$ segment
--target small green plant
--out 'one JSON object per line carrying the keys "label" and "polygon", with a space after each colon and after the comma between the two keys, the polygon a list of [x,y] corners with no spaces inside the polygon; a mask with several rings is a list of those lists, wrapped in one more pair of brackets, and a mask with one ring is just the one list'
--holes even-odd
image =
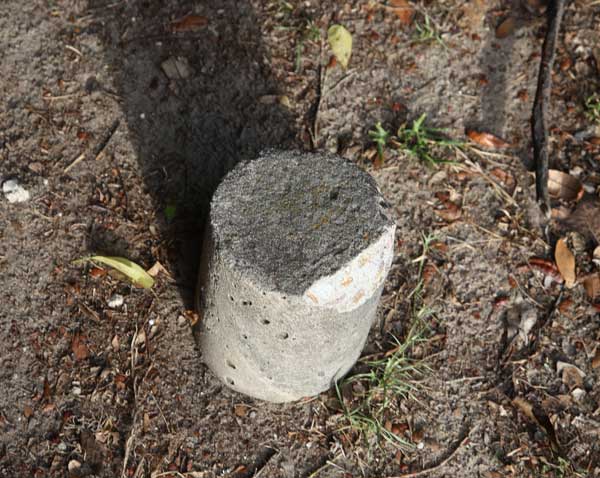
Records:
{"label": "small green plant", "polygon": [[[394,432],[387,424],[399,413],[399,404],[401,400],[409,397],[416,388],[414,382],[417,377],[423,374],[426,368],[424,364],[417,361],[410,356],[410,350],[419,343],[425,340],[424,328],[419,320],[411,329],[402,343],[394,338],[396,345],[393,353],[384,355],[381,359],[364,361],[369,371],[351,376],[336,384],[337,394],[347,425],[339,431],[350,430],[357,434],[369,445],[374,438],[379,444],[382,439],[386,442],[402,449],[412,449],[412,444]],[[344,400],[342,390],[348,387],[353,391],[353,396],[348,405]]]}
{"label": "small green plant", "polygon": [[439,158],[438,152],[448,153],[449,148],[460,148],[464,146],[464,142],[457,141],[446,138],[442,129],[430,128],[425,126],[426,114],[422,114],[418,119],[414,121],[410,127],[406,125],[401,126],[397,132],[397,136],[392,143],[396,145],[401,150],[405,151],[430,165],[435,166],[442,164],[452,164],[455,162]]}
{"label": "small green plant", "polygon": [[541,466],[541,470],[545,476],[551,476],[557,478],[565,478],[569,477],[576,478],[584,478],[589,475],[584,470],[576,469],[569,461],[561,457],[557,457],[557,463],[555,464],[545,461]]}
{"label": "small green plant", "polygon": [[595,93],[588,97],[585,101],[585,114],[588,120],[597,124],[600,124],[600,95]]}
{"label": "small green plant", "polygon": [[[418,344],[427,340],[427,327],[425,321],[432,313],[431,309],[424,307],[422,297],[424,267],[431,244],[437,239],[432,235],[423,235],[422,254],[412,262],[418,263],[417,285],[409,297],[411,301],[412,324],[403,341],[393,337],[394,347],[380,358],[364,360],[363,364],[367,366],[367,371],[350,376],[336,384],[338,400],[341,405],[346,425],[339,431],[350,431],[356,434],[369,445],[375,439],[380,446],[382,440],[403,450],[412,448],[412,444],[394,432],[393,427],[386,426],[399,414],[399,407],[401,400],[412,397],[412,393],[419,387],[415,381],[429,370],[425,363],[412,357],[411,352]],[[345,401],[342,391],[349,388],[352,392],[352,398]]]}
{"label": "small green plant", "polygon": [[415,26],[416,30],[415,41],[421,43],[436,42],[445,49],[447,49],[446,45],[437,29],[433,24],[429,16],[425,14],[423,23],[416,23]]}
{"label": "small green plant", "polygon": [[368,134],[373,141],[376,145],[379,160],[382,164],[384,160],[384,150],[387,144],[389,136],[390,136],[389,132],[382,127],[381,122],[376,122],[374,129],[369,131]]}
{"label": "small green plant", "polygon": [[305,42],[310,41],[318,41],[321,36],[321,32],[318,26],[311,20],[306,20],[304,26],[298,30],[300,30],[300,38],[297,43],[295,51],[296,55],[295,62],[295,72],[300,73],[302,69],[302,55],[304,50]]}

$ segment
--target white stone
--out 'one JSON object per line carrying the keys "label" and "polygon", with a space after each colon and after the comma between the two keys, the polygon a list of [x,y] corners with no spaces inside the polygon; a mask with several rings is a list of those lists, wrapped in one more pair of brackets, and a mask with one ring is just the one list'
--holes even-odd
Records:
{"label": "white stone", "polygon": [[30,193],[18,183],[18,181],[14,179],[11,179],[4,182],[2,186],[3,192],[10,203],[16,203],[25,202],[30,199]]}
{"label": "white stone", "polygon": [[122,306],[124,302],[124,298],[122,295],[118,294],[114,294],[108,301],[107,303],[109,307],[114,309],[118,308]]}

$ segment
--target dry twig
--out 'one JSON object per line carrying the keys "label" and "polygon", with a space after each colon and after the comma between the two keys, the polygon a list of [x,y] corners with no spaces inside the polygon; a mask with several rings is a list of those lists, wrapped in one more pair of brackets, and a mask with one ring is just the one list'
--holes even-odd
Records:
{"label": "dry twig", "polygon": [[531,121],[532,134],[536,172],[536,190],[537,200],[544,215],[549,218],[550,212],[550,205],[548,189],[548,136],[547,113],[551,91],[552,79],[552,69],[555,57],[556,43],[564,11],[566,0],[553,0],[548,11],[548,27],[543,46],[537,88]]}

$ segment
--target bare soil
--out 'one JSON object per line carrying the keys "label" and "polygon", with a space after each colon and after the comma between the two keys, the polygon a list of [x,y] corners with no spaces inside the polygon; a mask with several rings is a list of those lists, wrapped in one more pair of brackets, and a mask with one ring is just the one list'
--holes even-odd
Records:
{"label": "bare soil", "polygon": [[[519,2],[449,0],[418,2],[413,20],[405,22],[382,2],[343,1],[175,0],[5,0],[0,8],[0,181],[15,179],[32,194],[28,202],[12,203],[0,195],[0,477],[327,477],[456,476],[475,477],[600,476],[600,315],[580,283],[567,289],[550,270],[532,266],[531,257],[552,260],[557,235],[569,233],[580,277],[599,268],[590,258],[595,245],[593,220],[574,221],[561,229],[540,227],[534,196],[529,123],[545,26],[545,19]],[[349,430],[334,391],[290,405],[268,405],[231,392],[202,365],[191,333],[193,293],[207,203],[220,179],[234,164],[270,147],[334,151],[371,171],[397,214],[398,252],[384,293],[380,316],[364,354],[380,356],[393,347],[391,335],[403,337],[412,318],[410,294],[418,283],[423,236],[436,236],[424,263],[424,304],[429,308],[427,340],[409,353],[429,366],[428,373],[414,377],[415,393],[398,401],[386,426],[413,445],[405,450]],[[590,195],[600,184],[600,134],[583,106],[600,83],[600,6],[596,1],[572,0],[567,7],[558,49],[551,109],[551,167],[577,175]],[[447,129],[449,137],[466,141],[465,129],[478,129],[501,137],[511,145],[501,150],[469,150],[456,166],[430,167],[408,153],[388,146],[384,163],[374,166],[375,149],[367,133],[378,120],[391,132],[426,113],[429,125]],[[136,288],[101,269],[72,263],[91,253],[125,256],[148,268],[158,262],[165,267],[152,291]],[[344,24],[354,36],[353,54],[347,71],[331,61],[325,33],[332,23]],[[427,15],[440,38],[428,40],[421,33]],[[113,309],[107,302],[119,293],[125,304]],[[509,16],[513,24],[496,29]]]}

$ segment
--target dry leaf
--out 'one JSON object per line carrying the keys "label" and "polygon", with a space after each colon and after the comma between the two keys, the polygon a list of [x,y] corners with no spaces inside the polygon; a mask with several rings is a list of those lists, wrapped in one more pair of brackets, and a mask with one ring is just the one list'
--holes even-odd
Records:
{"label": "dry leaf", "polygon": [[403,25],[410,25],[412,22],[414,17],[415,11],[414,9],[408,1],[409,0],[390,0],[389,4],[392,8],[391,9],[394,13],[400,20]]}
{"label": "dry leaf", "polygon": [[541,272],[550,277],[557,283],[562,283],[563,279],[555,263],[547,259],[533,257],[528,260],[528,264],[532,269],[541,271]]}
{"label": "dry leaf", "polygon": [[446,208],[434,210],[435,213],[442,219],[448,222],[452,222],[458,220],[462,215],[462,210],[459,206],[454,203],[450,201],[446,201],[444,204]]}
{"label": "dry leaf", "polygon": [[513,399],[513,405],[517,407],[528,419],[535,423],[539,423],[538,422],[533,412],[533,406],[527,401],[521,397],[517,397]]}
{"label": "dry leaf", "polygon": [[568,174],[558,170],[550,169],[548,173],[548,191],[550,196],[568,201],[572,201],[574,200],[579,201],[583,195],[584,191],[582,185],[578,179]]}
{"label": "dry leaf", "polygon": [[565,282],[565,285],[569,288],[574,286],[576,280],[575,263],[575,257],[568,247],[566,243],[563,239],[558,239],[555,250],[555,260],[559,271]]}
{"label": "dry leaf", "polygon": [[170,277],[169,273],[161,263],[157,261],[147,272],[150,276],[155,277],[161,272]]}
{"label": "dry leaf", "polygon": [[513,16],[509,16],[500,23],[497,27],[495,32],[496,38],[502,39],[507,37],[511,35],[514,31],[516,26],[516,20]]}
{"label": "dry leaf", "polygon": [[234,411],[235,415],[242,418],[247,416],[249,408],[247,405],[241,404],[236,404],[234,407]]}
{"label": "dry leaf", "polygon": [[516,182],[513,175],[501,168],[498,167],[491,170],[490,174],[494,176],[506,187],[509,194],[513,193],[516,186]]}
{"label": "dry leaf", "polygon": [[328,30],[328,40],[331,50],[344,69],[346,69],[352,52],[352,36],[348,30],[341,25],[332,25]]}
{"label": "dry leaf", "polygon": [[95,255],[77,260],[74,263],[82,263],[87,261],[98,262],[111,267],[127,277],[130,281],[139,286],[145,288],[151,288],[154,284],[154,280],[142,267],[126,258]]}
{"label": "dry leaf", "polygon": [[481,146],[486,148],[493,149],[499,149],[506,148],[510,146],[510,144],[494,135],[490,133],[486,132],[481,132],[474,130],[467,130],[466,134],[472,141]]}
{"label": "dry leaf", "polygon": [[588,275],[583,278],[583,285],[588,296],[590,300],[594,301],[600,297],[600,274],[598,273]]}
{"label": "dry leaf", "polygon": [[23,413],[25,417],[26,418],[30,418],[32,415],[33,417],[34,412],[31,406],[27,405],[24,408]]}
{"label": "dry leaf", "polygon": [[206,17],[195,15],[187,15],[181,19],[171,22],[171,29],[173,32],[177,32],[194,31],[200,29],[208,24],[208,20]]}
{"label": "dry leaf", "polygon": [[600,346],[597,346],[595,354],[592,360],[592,367],[593,369],[600,368]]}
{"label": "dry leaf", "polygon": [[74,355],[76,360],[82,360],[86,359],[89,355],[89,351],[87,346],[85,342],[85,337],[79,333],[75,333],[72,340],[71,345],[71,349]]}
{"label": "dry leaf", "polygon": [[571,364],[562,361],[558,361],[556,366],[558,375],[561,376],[563,382],[571,391],[575,388],[581,388],[583,385],[583,380],[585,376],[585,373],[577,367]]}

